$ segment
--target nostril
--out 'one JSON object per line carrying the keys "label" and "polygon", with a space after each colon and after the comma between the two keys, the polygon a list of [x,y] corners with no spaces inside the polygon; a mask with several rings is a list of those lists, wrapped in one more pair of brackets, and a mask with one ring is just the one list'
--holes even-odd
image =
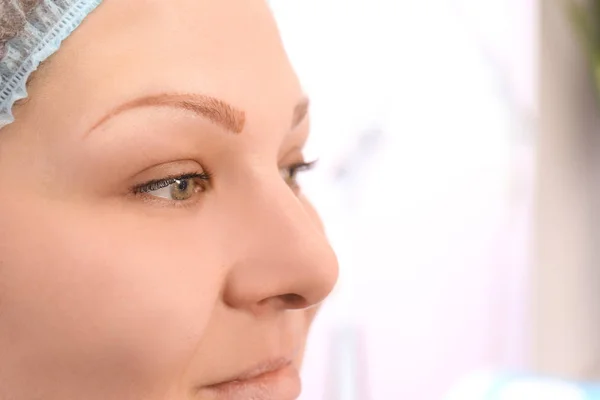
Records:
{"label": "nostril", "polygon": [[281,301],[283,301],[286,307],[290,309],[297,309],[306,308],[308,304],[307,300],[303,296],[293,293],[281,295],[279,297]]}

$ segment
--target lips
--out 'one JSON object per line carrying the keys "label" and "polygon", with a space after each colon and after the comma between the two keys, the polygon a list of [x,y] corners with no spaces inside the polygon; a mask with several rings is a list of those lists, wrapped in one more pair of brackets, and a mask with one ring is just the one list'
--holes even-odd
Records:
{"label": "lips", "polygon": [[259,365],[228,380],[208,386],[202,389],[209,397],[218,400],[294,400],[300,395],[301,387],[300,377],[298,371],[290,359],[278,359],[266,362]]}

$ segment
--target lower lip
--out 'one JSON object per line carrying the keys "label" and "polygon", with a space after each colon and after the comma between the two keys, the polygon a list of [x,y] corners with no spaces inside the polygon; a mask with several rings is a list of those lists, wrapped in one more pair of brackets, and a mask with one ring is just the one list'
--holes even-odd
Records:
{"label": "lower lip", "polygon": [[301,388],[301,383],[298,371],[293,365],[289,365],[277,370],[263,374],[254,378],[240,381],[228,382],[208,388],[207,390],[218,400],[246,400],[250,399],[263,400],[293,400],[300,396]]}

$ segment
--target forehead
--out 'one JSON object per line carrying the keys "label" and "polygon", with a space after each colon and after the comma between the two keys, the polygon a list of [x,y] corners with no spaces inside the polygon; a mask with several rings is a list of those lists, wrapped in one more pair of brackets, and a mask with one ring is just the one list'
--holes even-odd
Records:
{"label": "forehead", "polygon": [[301,95],[300,86],[286,56],[274,22],[266,3],[260,0],[105,0],[102,4],[63,45],[46,66],[40,78],[34,80],[33,91],[43,92],[37,96],[32,92],[30,108],[39,108],[48,119],[47,124],[62,123],[67,109],[71,125],[85,126],[96,120],[108,109],[136,97],[163,92],[184,93],[198,93],[217,97],[247,112],[250,124],[253,116],[286,106],[288,114],[281,117],[289,125],[289,116]]}

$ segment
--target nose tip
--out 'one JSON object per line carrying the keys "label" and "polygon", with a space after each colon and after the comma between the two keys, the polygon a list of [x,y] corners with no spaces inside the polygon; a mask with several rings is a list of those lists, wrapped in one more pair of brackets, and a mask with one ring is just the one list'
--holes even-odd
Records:
{"label": "nose tip", "polygon": [[295,301],[288,301],[288,309],[295,305],[295,308],[307,308],[322,303],[329,295],[333,289],[338,279],[339,269],[337,257],[327,242],[322,246],[327,247],[315,253],[304,261],[294,267],[299,269],[296,271],[292,270],[289,277],[291,280],[295,274],[297,281],[290,283],[290,292],[285,295],[287,299],[295,299]]}
{"label": "nose tip", "polygon": [[255,313],[260,310],[305,309],[319,304],[332,292],[338,277],[338,260],[323,233],[313,229],[302,229],[300,236],[297,228],[293,234],[284,234],[279,230],[270,232],[263,230],[259,237],[260,242],[253,246],[254,257],[246,257],[233,266],[227,279],[224,295],[225,301],[230,307],[251,309]]}

